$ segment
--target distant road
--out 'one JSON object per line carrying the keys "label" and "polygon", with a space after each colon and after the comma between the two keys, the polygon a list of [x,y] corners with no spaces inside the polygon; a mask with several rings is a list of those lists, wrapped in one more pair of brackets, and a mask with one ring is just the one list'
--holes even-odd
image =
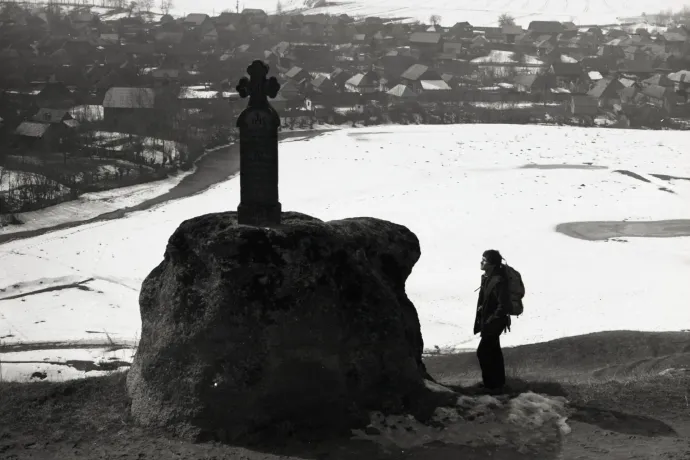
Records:
{"label": "distant road", "polygon": [[[96,222],[116,219],[124,217],[128,213],[145,210],[166,202],[188,197],[202,192],[214,185],[225,181],[239,172],[239,142],[227,147],[209,152],[197,161],[195,171],[181,180],[177,185],[167,192],[161,195],[145,201],[137,205],[105,213],[89,219],[64,223],[49,227],[27,231],[4,234],[0,234],[0,245],[15,240],[31,238],[51,232],[75,227]],[[325,129],[316,131],[304,131],[282,132],[279,135],[280,140],[296,137],[315,137],[332,130]]]}

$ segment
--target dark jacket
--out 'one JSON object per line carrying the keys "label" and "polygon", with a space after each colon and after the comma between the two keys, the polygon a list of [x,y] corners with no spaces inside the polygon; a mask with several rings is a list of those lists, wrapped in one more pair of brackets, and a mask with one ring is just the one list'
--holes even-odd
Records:
{"label": "dark jacket", "polygon": [[510,292],[505,274],[502,269],[496,269],[488,276],[482,274],[481,285],[477,305],[477,310],[474,327],[474,334],[481,333],[484,335],[500,335],[511,323],[509,313],[511,306]]}

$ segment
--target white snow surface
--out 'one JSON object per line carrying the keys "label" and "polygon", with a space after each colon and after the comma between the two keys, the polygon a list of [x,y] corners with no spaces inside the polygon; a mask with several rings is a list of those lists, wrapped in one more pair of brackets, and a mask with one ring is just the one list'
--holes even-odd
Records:
{"label": "white snow surface", "polygon": [[[632,221],[688,218],[689,180],[661,181],[650,173],[690,177],[685,132],[562,127],[482,124],[442,126],[383,126],[333,131],[307,141],[295,140],[281,144],[280,195],[283,209],[302,212],[326,221],[367,215],[405,225],[419,237],[422,253],[405,287],[418,312],[426,349],[458,350],[476,347],[478,339],[472,332],[482,250],[495,247],[521,272],[526,285],[525,314],[513,320],[512,331],[501,338],[504,347],[593,332],[624,329],[650,331],[677,330],[690,327],[688,268],[690,261],[690,238],[624,238],[628,242],[580,240],[555,232],[556,224],[575,221]],[[239,200],[239,179],[233,178],[199,194],[114,220],[95,223],[0,245],[0,340],[6,344],[38,342],[74,342],[107,344],[105,333],[116,343],[133,343],[140,330],[138,295],[143,278],[161,261],[168,238],[182,221],[208,213],[235,210]],[[587,162],[606,169],[523,169],[522,165],[582,165]],[[92,279],[81,289],[71,288],[9,298],[21,293]],[[645,177],[649,183],[612,171],[629,170]],[[664,185],[676,194],[659,190]]]}
{"label": "white snow surface", "polygon": [[[416,0],[362,0],[325,2],[330,6],[314,8],[309,7],[320,3],[314,0],[284,0],[280,2],[285,13],[300,8],[304,14],[325,13],[338,15],[344,13],[353,17],[362,16],[378,16],[384,18],[408,18],[421,21],[428,24],[430,15],[440,15],[441,25],[449,27],[460,21],[466,21],[475,26],[496,26],[500,14],[507,13],[515,17],[517,25],[527,27],[530,21],[541,20],[572,21],[580,25],[618,23],[620,18],[669,9],[676,11],[683,5],[676,0],[610,0],[601,2],[589,1],[555,0],[525,0],[517,2],[494,0],[479,3],[472,0],[436,0],[429,2],[420,2]],[[175,15],[198,13],[216,14],[228,7],[227,3],[214,0],[199,1],[187,0],[177,0],[171,13]],[[269,14],[275,13],[276,0],[254,0],[246,3],[245,8],[261,8]],[[241,3],[239,9],[244,9]]]}
{"label": "white snow surface", "polygon": [[529,391],[511,399],[504,395],[495,397],[487,395],[470,397],[465,395],[458,397],[455,407],[439,407],[435,409],[432,419],[434,426],[422,424],[411,415],[385,415],[379,412],[370,413],[370,427],[375,428],[377,434],[369,434],[364,430],[353,430],[353,438],[366,440],[377,443],[385,448],[395,447],[407,450],[440,441],[446,445],[487,446],[511,446],[520,449],[530,445],[558,444],[559,440],[554,428],[563,436],[567,435],[572,431],[566,420],[570,412],[566,398],[537,394]]}

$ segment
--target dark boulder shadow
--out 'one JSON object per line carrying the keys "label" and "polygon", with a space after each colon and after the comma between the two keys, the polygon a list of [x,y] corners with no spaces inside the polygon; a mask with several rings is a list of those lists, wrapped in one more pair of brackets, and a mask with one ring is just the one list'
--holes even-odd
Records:
{"label": "dark boulder shadow", "polygon": [[646,416],[623,413],[618,411],[584,406],[575,405],[571,406],[577,410],[569,419],[597,426],[603,429],[623,434],[634,435],[638,435],[650,437],[660,437],[664,436],[675,437],[679,434],[670,426],[662,421]]}
{"label": "dark boulder shadow", "polygon": [[399,458],[403,460],[483,460],[487,459],[500,460],[549,460],[558,458],[559,449],[544,447],[525,452],[518,452],[514,449],[503,447],[477,447],[444,443],[438,441],[434,441],[423,446],[412,449]]}
{"label": "dark boulder shadow", "polygon": [[[368,433],[368,418],[358,426],[343,427],[339,432],[315,429],[311,431],[298,430],[293,432],[288,425],[273,425],[266,430],[250,434],[241,441],[234,442],[215,436],[201,439],[197,442],[214,442],[275,456],[309,460],[472,460],[491,458],[501,460],[549,460],[558,458],[559,448],[552,445],[535,445],[525,452],[517,452],[513,446],[471,446],[434,441],[409,449],[404,450],[394,445],[383,446],[373,440],[353,439],[350,429],[360,429]],[[409,412],[422,422],[433,413],[433,406],[450,405],[461,394],[468,394],[472,389],[458,387],[457,394],[444,393],[427,395],[411,408]],[[564,395],[565,392],[560,385],[547,383],[542,384],[513,381],[509,394],[516,396],[524,391],[527,386],[533,391],[542,393]],[[456,389],[445,384],[447,388]]]}

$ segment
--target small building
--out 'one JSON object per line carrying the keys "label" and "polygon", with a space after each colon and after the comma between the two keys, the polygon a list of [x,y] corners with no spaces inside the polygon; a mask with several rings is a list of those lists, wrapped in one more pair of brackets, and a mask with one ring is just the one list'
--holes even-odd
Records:
{"label": "small building", "polygon": [[556,35],[566,30],[563,24],[557,21],[532,21],[528,26],[528,31],[533,34],[538,35]]}
{"label": "small building", "polygon": [[345,89],[350,92],[356,92],[364,94],[367,93],[374,93],[379,91],[380,87],[380,78],[374,71],[368,71],[370,72],[356,74],[345,82]]}
{"label": "small building", "polygon": [[410,46],[418,49],[423,56],[427,57],[431,57],[434,55],[443,51],[443,45],[444,41],[441,33],[435,32],[415,32],[410,35],[409,44]]}
{"label": "small building", "polygon": [[127,131],[134,130],[138,131],[145,130],[148,126],[156,121],[155,101],[156,97],[153,89],[149,88],[121,87],[112,87],[106,91],[103,102],[104,116],[105,123],[115,129]]}
{"label": "small building", "polygon": [[329,78],[333,83],[337,89],[341,91],[345,90],[346,84],[348,80],[354,76],[351,73],[341,68],[337,68],[330,74]]}
{"label": "small building", "polygon": [[576,116],[589,116],[593,117],[598,114],[599,106],[599,101],[594,97],[587,95],[572,95],[569,105],[571,113]]}
{"label": "small building", "polygon": [[287,80],[286,82],[282,83],[279,92],[286,100],[290,101],[303,98],[304,86],[300,84],[296,84],[293,80]]}
{"label": "small building", "polygon": [[244,17],[248,24],[264,24],[268,21],[268,16],[266,12],[261,9],[245,8],[239,13]]}
{"label": "small building", "polygon": [[615,104],[620,103],[620,91],[626,87],[617,79],[613,78],[606,78],[597,82],[593,88],[586,95],[593,97],[598,100],[599,107],[611,107]]}
{"label": "small building", "polygon": [[183,19],[182,23],[185,27],[192,28],[200,28],[211,22],[210,18],[207,14],[197,13],[190,13]]}
{"label": "small building", "polygon": [[311,82],[312,90],[319,93],[330,94],[335,92],[336,88],[333,82],[326,75],[318,74]]}
{"label": "small building", "polygon": [[403,104],[411,102],[416,101],[418,97],[418,94],[407,86],[402,84],[398,84],[386,92],[388,99],[389,103],[396,104]]}
{"label": "small building", "polygon": [[286,78],[293,81],[298,84],[302,84],[308,81],[310,77],[309,73],[302,68],[297,66],[294,66],[288,70],[285,74]]}
{"label": "small building", "polygon": [[673,81],[672,81],[665,75],[660,73],[646,79],[641,82],[645,85],[654,85],[673,88],[675,86]]}
{"label": "small building", "polygon": [[414,64],[404,71],[400,77],[401,83],[409,87],[414,91],[418,93],[422,92],[422,87],[421,82],[425,80],[435,81],[442,80],[441,75],[436,71],[423,64]]}
{"label": "small building", "polygon": [[663,108],[666,112],[671,113],[674,109],[678,101],[678,97],[673,88],[655,85],[648,85],[642,89],[641,93],[648,102],[658,107]]}
{"label": "small building", "polygon": [[538,93],[545,94],[556,85],[553,79],[545,75],[533,74],[519,74],[514,79],[514,86],[516,91],[529,94]]}
{"label": "small building", "polygon": [[579,63],[561,62],[553,62],[548,71],[555,77],[557,87],[562,87],[574,90],[578,87],[588,87],[589,83],[589,78],[587,74]]}
{"label": "small building", "polygon": [[207,43],[217,43],[218,41],[218,36],[219,38],[218,32],[215,27],[212,27],[202,34],[202,42]]}
{"label": "small building", "polygon": [[56,123],[31,121],[24,121],[15,129],[14,133],[17,137],[17,141],[26,148],[43,152],[50,152],[59,149],[61,139],[65,137],[70,128],[68,122],[75,122],[75,120],[68,120]]}
{"label": "small building", "polygon": [[509,44],[513,44],[516,42],[516,38],[524,33],[524,31],[521,27],[514,25],[504,25],[501,30],[501,33],[504,38],[505,42]]}

